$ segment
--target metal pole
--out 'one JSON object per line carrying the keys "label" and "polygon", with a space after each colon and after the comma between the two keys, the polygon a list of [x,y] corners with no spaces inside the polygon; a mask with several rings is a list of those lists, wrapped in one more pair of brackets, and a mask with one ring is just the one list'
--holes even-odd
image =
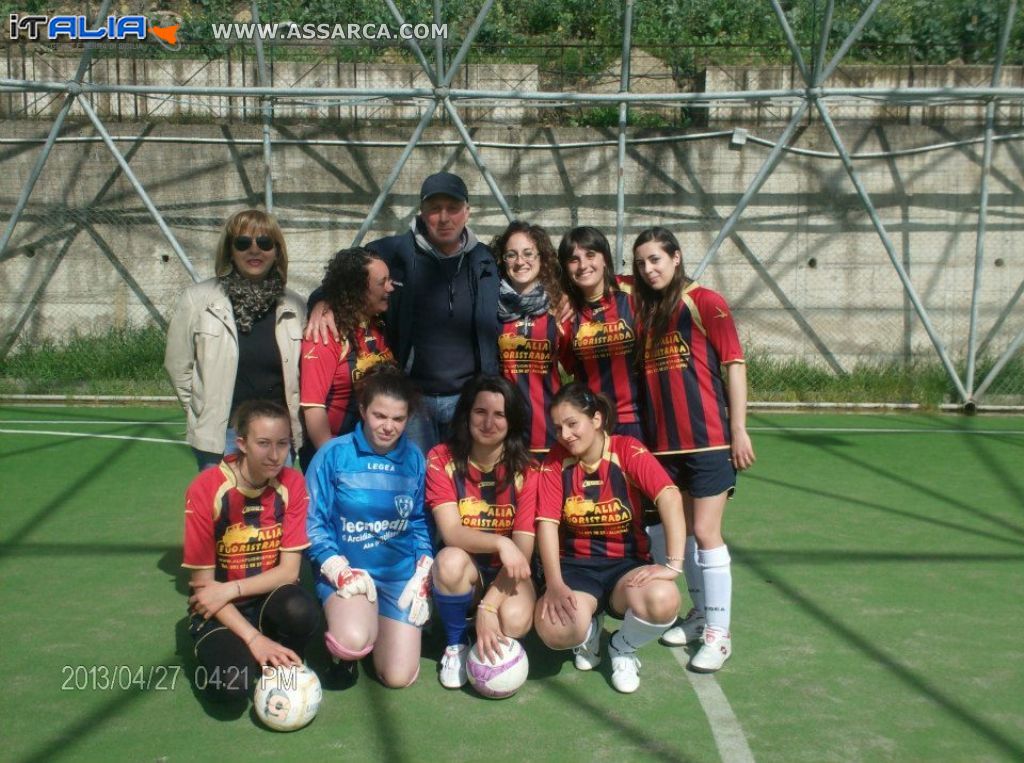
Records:
{"label": "metal pole", "polygon": [[818,83],[824,82],[831,75],[852,46],[860,36],[868,22],[872,17],[879,6],[882,0],[873,0],[871,4],[864,12],[838,50],[824,70],[819,74]]}
{"label": "metal pole", "polygon": [[450,87],[452,81],[458,69],[465,59],[473,42],[483,25],[494,3],[494,0],[487,0],[477,15],[456,55],[446,73],[444,80],[442,80],[442,87],[446,88]]}
{"label": "metal pole", "polygon": [[[436,77],[436,73],[433,67],[431,67],[416,40],[411,37],[405,41],[426,74],[430,80],[432,85],[437,86],[439,81]],[[387,6],[400,27],[405,24],[404,18],[395,4],[392,0],[384,0]]]}
{"label": "metal pole", "polygon": [[[81,90],[80,85],[89,67],[96,43],[91,42],[85,46],[73,81],[63,84],[62,88],[67,94],[63,105],[52,125],[46,141],[35,163],[16,203],[10,219],[0,240],[0,256],[3,255],[44,167],[68,114]],[[111,0],[103,0],[98,13],[98,17],[106,17]]]}
{"label": "metal pole", "polygon": [[[436,65],[436,82],[443,82],[445,78],[444,40],[441,36],[437,36],[434,41]],[[440,26],[442,15],[441,0],[434,0],[433,5],[433,16],[435,26]]]}
{"label": "metal pole", "polygon": [[690,277],[697,279],[717,253],[725,239],[731,234],[743,212],[776,167],[784,149],[792,137],[808,109],[808,101],[804,100],[794,113],[787,126],[766,158],[755,176],[726,221],[708,250]]}
{"label": "metal pole", "polygon": [[975,392],[975,398],[981,398],[1006,365],[1019,350],[1024,343],[1024,328],[1016,336],[1010,345],[989,372]]}
{"label": "metal pole", "polygon": [[[965,380],[968,400],[973,400],[977,357],[977,325],[985,249],[985,236],[987,224],[989,193],[989,178],[992,161],[995,114],[996,102],[991,100],[986,106],[984,145],[980,184],[980,196],[973,283],[969,323],[966,376]],[[991,83],[994,88],[998,86],[1010,34],[1017,8],[1017,0],[1010,0],[1004,25],[1002,29],[993,69]]]}
{"label": "metal pole", "polygon": [[978,353],[984,353],[992,340],[998,333],[1006,319],[1024,294],[1024,280],[1022,280],[1008,302],[999,315],[978,347]]}
{"label": "metal pole", "polygon": [[778,0],[771,0],[772,6],[786,39],[788,45],[791,51],[795,62],[801,74],[806,85],[810,86],[812,81],[811,76],[804,61],[800,48],[795,39],[792,29]]}
{"label": "metal pole", "polygon": [[[266,211],[272,214],[274,209],[273,196],[272,155],[271,130],[273,109],[271,99],[265,96],[261,99],[263,143],[263,154],[265,169],[265,181],[264,194]],[[254,39],[257,64],[257,74],[259,85],[264,88],[271,84],[267,75],[266,64],[262,38],[255,34]],[[259,4],[256,0],[252,0],[251,5],[252,22],[259,25]]]}
{"label": "metal pole", "polygon": [[[628,119],[628,104],[624,102],[619,104],[617,178],[616,233],[616,255],[614,263],[617,270],[624,267],[625,170],[626,152],[626,134]],[[626,0],[623,39],[623,48],[620,78],[620,93],[629,92],[630,79],[631,34],[634,0]]]}
{"label": "metal pole", "polygon": [[826,104],[816,99],[815,104],[826,128],[840,156],[842,162],[872,222],[914,308],[917,313],[951,380],[954,384],[963,402],[967,402],[967,393],[947,353],[944,345],[931,322],[925,309],[918,296],[869,195],[861,180],[830,116]]}
{"label": "metal pole", "polygon": [[85,229],[100,250],[104,254],[115,270],[128,285],[162,330],[166,331],[168,323],[145,292],[141,286],[117,257],[109,245],[90,224],[86,224]]}
{"label": "metal pole", "polygon": [[478,150],[463,121],[449,99],[445,98],[443,102],[448,114],[463,140],[470,154],[484,178],[498,204],[509,221],[515,220],[515,216],[498,187],[497,183]]}
{"label": "metal pole", "polygon": [[820,30],[819,41],[819,45],[814,63],[813,73],[813,80],[818,87],[822,82],[821,75],[830,37],[831,27],[834,11],[834,0],[827,0],[826,8]]}
{"label": "metal pole", "polygon": [[352,246],[359,246],[366,234],[372,226],[384,203],[412,152],[418,143],[424,131],[431,121],[437,108],[437,104],[433,103],[425,110],[421,119],[391,172],[385,180],[380,192],[353,240]]}
{"label": "metal pole", "polygon": [[81,100],[81,105],[98,132],[102,136],[107,147],[136,191],[143,203],[169,243],[172,249],[195,283],[201,279],[190,261],[164,220],[162,216],[131,169],[127,162],[110,137],[102,122],[87,101]]}

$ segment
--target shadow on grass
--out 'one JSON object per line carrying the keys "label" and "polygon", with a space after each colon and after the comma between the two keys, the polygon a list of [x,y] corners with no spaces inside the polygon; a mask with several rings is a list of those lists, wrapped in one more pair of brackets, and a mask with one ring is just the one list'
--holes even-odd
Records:
{"label": "shadow on grass", "polygon": [[958,702],[879,648],[871,641],[835,619],[796,588],[783,580],[767,566],[735,546],[730,546],[744,557],[744,565],[764,580],[771,580],[776,591],[790,599],[792,603],[862,653],[873,662],[885,668],[888,673],[920,695],[928,698],[944,710],[964,730],[983,738],[1014,760],[1024,760],[1024,747],[1017,741],[1008,737],[969,707]]}

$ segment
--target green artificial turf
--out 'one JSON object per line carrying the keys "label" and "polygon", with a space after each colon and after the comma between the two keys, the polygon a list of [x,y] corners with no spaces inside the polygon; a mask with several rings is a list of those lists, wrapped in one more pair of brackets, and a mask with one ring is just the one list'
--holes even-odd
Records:
{"label": "green artificial turf", "polygon": [[[265,731],[249,714],[207,703],[192,689],[191,641],[184,629],[185,587],[179,566],[183,491],[195,472],[191,453],[183,444],[38,434],[41,430],[181,441],[184,426],[175,408],[0,408],[0,432],[0,461],[5,478],[0,546],[0,650],[13,701],[2,723],[4,761],[84,760],[621,761],[713,761],[721,759],[708,717],[672,651],[654,644],[644,648],[641,690],[627,697],[611,689],[607,664],[593,674],[576,672],[566,654],[549,652],[530,636],[531,679],[515,697],[499,702],[441,688],[435,678],[440,636],[426,636],[420,681],[408,690],[386,690],[364,673],[353,689],[326,692],[314,724],[292,735]],[[734,563],[733,658],[716,678],[757,761],[1016,760],[1024,758],[1024,615],[1017,599],[1024,585],[1024,419],[927,415],[756,415],[749,418],[759,462],[742,477],[724,526]],[[319,641],[308,656],[321,672],[327,659]],[[104,670],[123,685],[102,689]]]}

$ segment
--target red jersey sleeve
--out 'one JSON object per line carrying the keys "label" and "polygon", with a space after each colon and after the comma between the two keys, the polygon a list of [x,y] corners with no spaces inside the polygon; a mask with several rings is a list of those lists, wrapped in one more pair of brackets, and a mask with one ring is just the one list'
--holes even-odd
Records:
{"label": "red jersey sleeve", "polygon": [[672,480],[651,452],[638,440],[629,436],[616,436],[620,441],[617,451],[621,466],[626,476],[652,501],[656,499],[664,489],[675,486]]}
{"label": "red jersey sleeve", "polygon": [[537,467],[530,465],[524,472],[522,476],[522,485],[517,494],[516,510],[513,521],[512,532],[521,532],[533,535],[535,531],[535,527],[540,473]]}
{"label": "red jersey sleeve", "polygon": [[426,476],[426,504],[431,510],[448,503],[458,504],[458,497],[455,484],[448,470],[448,466],[451,461],[451,455],[447,445],[441,443],[430,450],[427,457]]}
{"label": "red jersey sleeve", "polygon": [[327,400],[338,364],[347,352],[348,342],[340,343],[331,337],[326,345],[304,340],[302,342],[302,352],[300,364],[300,405],[310,407],[326,407]]}
{"label": "red jersey sleeve", "polygon": [[307,534],[307,513],[309,500],[303,476],[294,469],[286,468],[279,479],[284,487],[288,490],[288,499],[282,524],[281,551],[300,551],[310,546]]}
{"label": "red jersey sleeve", "polygon": [[192,482],[185,494],[185,517],[184,532],[183,567],[197,569],[213,569],[216,565],[216,552],[214,536],[213,500],[205,486],[209,480],[204,480],[202,474]]}
{"label": "red jersey sleeve", "polygon": [[567,455],[561,446],[555,446],[541,465],[538,480],[536,518],[537,522],[545,520],[560,523],[564,502],[562,479],[562,464]]}
{"label": "red jersey sleeve", "polygon": [[698,313],[696,317],[723,365],[731,363],[745,361],[732,314],[724,298],[716,292],[705,288],[699,288],[693,296],[693,301]]}

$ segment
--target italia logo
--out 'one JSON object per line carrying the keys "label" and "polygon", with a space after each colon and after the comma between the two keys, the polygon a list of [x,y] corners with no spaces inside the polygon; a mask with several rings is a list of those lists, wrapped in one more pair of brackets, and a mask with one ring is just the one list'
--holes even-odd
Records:
{"label": "italia logo", "polygon": [[34,41],[73,41],[85,42],[94,41],[143,42],[150,36],[166,49],[179,51],[181,46],[178,40],[178,31],[182,24],[181,16],[169,11],[155,11],[152,20],[143,15],[108,16],[104,19],[89,20],[83,15],[43,15],[9,14],[9,35],[12,42],[21,40]]}

